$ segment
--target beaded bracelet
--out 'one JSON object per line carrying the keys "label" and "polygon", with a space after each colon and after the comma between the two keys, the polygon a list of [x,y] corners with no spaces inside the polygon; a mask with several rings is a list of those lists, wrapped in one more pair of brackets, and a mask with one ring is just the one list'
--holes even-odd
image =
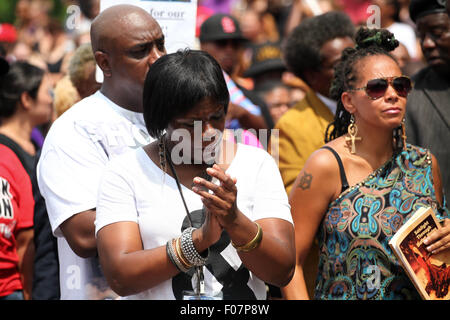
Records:
{"label": "beaded bracelet", "polygon": [[194,266],[201,266],[205,265],[208,257],[209,249],[208,250],[205,257],[199,254],[194,245],[192,237],[192,233],[196,229],[191,227],[184,230],[181,236],[181,241],[180,239],[182,253],[188,262]]}
{"label": "beaded bracelet", "polygon": [[257,223],[255,222],[258,228],[257,232],[254,238],[246,244],[241,246],[238,246],[236,245],[231,241],[232,246],[239,252],[248,252],[258,247],[262,240],[263,232],[261,226]]}

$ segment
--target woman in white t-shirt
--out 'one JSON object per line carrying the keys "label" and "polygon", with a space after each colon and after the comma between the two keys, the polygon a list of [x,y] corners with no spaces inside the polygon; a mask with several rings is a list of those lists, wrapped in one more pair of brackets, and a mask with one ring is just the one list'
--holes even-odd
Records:
{"label": "woman in white t-shirt", "polygon": [[111,287],[120,295],[130,299],[195,299],[199,298],[248,299],[266,299],[266,282],[278,286],[286,285],[293,275],[295,262],[294,233],[289,204],[277,166],[273,158],[264,150],[222,139],[229,96],[220,66],[211,56],[201,51],[188,50],[163,56],[154,63],[147,76],[144,89],[144,117],[148,131],[157,141],[112,160],[105,171],[100,186],[96,217],[96,230],[99,257],[105,275]]}

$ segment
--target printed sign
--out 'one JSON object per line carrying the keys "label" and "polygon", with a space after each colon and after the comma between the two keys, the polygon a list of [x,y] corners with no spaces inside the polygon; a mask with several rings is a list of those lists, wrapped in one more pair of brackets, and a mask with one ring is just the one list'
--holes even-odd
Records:
{"label": "printed sign", "polygon": [[[152,15],[155,20],[157,20],[164,34],[167,53],[171,53],[184,48],[195,48],[195,34],[197,7],[197,0],[100,0],[100,12],[112,6],[122,4],[129,4],[138,6],[144,9]],[[98,82],[103,82],[101,70],[97,67],[96,77]]]}

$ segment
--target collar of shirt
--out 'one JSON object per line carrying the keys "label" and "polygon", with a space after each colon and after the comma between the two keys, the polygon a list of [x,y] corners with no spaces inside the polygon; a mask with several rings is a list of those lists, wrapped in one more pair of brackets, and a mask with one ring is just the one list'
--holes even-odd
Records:
{"label": "collar of shirt", "polygon": [[335,115],[337,107],[337,102],[329,98],[324,96],[317,92],[316,93],[317,97],[329,108],[333,115]]}
{"label": "collar of shirt", "polygon": [[109,105],[115,112],[119,114],[132,123],[141,127],[145,128],[145,122],[143,117],[143,113],[136,112],[128,110],[118,105],[111,100],[98,90],[96,94],[98,94],[110,102]]}

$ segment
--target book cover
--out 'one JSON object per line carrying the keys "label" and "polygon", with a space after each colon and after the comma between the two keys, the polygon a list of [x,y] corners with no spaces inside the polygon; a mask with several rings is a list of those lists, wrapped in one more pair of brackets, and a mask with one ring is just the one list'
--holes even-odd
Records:
{"label": "book cover", "polygon": [[390,246],[413,283],[416,287],[423,299],[430,300],[450,300],[450,294],[449,290],[450,280],[450,253],[448,250],[433,255],[426,250],[426,246],[423,242],[429,234],[441,226],[434,213],[430,207],[422,207],[416,211],[413,215],[396,233],[389,242]]}

